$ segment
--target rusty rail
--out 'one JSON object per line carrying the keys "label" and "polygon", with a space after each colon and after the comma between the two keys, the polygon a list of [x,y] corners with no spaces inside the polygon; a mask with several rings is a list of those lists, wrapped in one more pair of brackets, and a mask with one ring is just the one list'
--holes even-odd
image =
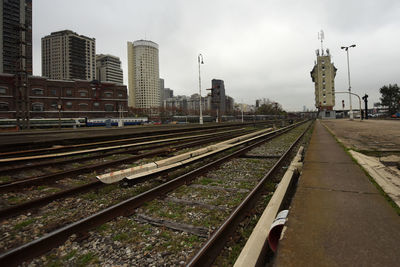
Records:
{"label": "rusty rail", "polygon": [[276,172],[283,162],[287,159],[291,152],[311,126],[311,124],[306,129],[280,158],[241,203],[231,214],[228,218],[213,234],[210,238],[190,261],[186,266],[211,266],[212,264],[223,248],[226,242],[248,212],[254,205],[262,192],[264,183]]}
{"label": "rusty rail", "polygon": [[[27,210],[48,204],[51,201],[66,197],[91,190],[101,186],[105,186],[105,184],[99,181],[95,181],[84,185],[79,186],[65,190],[46,196],[29,201],[16,205],[5,208],[0,210],[0,220],[8,217],[13,216]],[[192,142],[185,144],[180,145],[173,148],[174,151],[192,146],[201,145],[208,142],[229,137],[225,135],[218,138],[209,138]],[[153,155],[160,155],[155,152],[153,153],[141,154],[134,157],[142,158]],[[154,176],[150,176],[142,180],[135,181],[135,185],[136,184],[144,181]],[[116,162],[110,162],[109,165]],[[91,168],[90,166],[87,168]]]}
{"label": "rusty rail", "polygon": [[85,233],[91,229],[109,221],[119,216],[128,216],[132,214],[136,208],[140,206],[144,203],[152,200],[180,186],[188,183],[200,175],[235,157],[242,155],[251,149],[288,131],[297,125],[293,125],[274,131],[270,135],[252,143],[232,153],[200,167],[176,178],[145,192],[109,207],[97,213],[49,233],[42,237],[8,251],[0,255],[0,266],[14,266],[24,261],[43,254],[53,248],[64,243],[66,239],[73,234]]}

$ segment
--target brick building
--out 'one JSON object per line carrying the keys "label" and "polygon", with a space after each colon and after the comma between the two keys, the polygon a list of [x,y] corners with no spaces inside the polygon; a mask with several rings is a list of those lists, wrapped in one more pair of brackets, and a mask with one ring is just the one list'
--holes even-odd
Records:
{"label": "brick building", "polygon": [[[29,118],[57,118],[59,114],[58,105],[62,105],[60,113],[62,118],[75,118],[82,117],[95,118],[118,117],[120,109],[127,113],[127,86],[108,82],[103,82],[80,80],[71,80],[73,81],[47,79],[43,77],[29,76],[27,89],[29,97]],[[16,110],[17,108],[18,98],[17,94],[15,76],[10,74],[0,74],[0,118],[16,118],[17,114]]]}

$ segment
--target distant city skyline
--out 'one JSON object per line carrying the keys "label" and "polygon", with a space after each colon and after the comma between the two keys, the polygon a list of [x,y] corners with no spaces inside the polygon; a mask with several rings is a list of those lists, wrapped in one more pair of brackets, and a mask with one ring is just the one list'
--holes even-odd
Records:
{"label": "distant city skyline", "polygon": [[[174,0],[168,1],[153,0],[137,3],[124,0],[117,0],[112,2],[99,0],[78,1],[42,0],[33,2],[33,74],[41,75],[40,39],[52,32],[68,29],[96,39],[96,54],[113,54],[121,59],[123,71],[127,74],[127,63],[126,42],[130,40],[147,39],[158,43],[160,47],[160,75],[165,81],[165,87],[173,89],[176,95],[191,95],[196,93],[198,80],[197,65],[197,53],[203,53],[205,63],[202,67],[202,77],[204,88],[211,88],[211,79],[222,79],[230,90],[226,92],[239,102],[254,104],[256,99],[267,98],[280,103],[285,110],[302,110],[304,106],[313,110],[314,102],[314,87],[309,75],[315,59],[314,51],[321,46],[316,35],[322,28],[325,33],[325,47],[330,49],[333,61],[338,70],[336,80],[336,91],[348,90],[346,54],[339,47],[354,44],[358,46],[350,52],[350,60],[352,91],[360,95],[368,94],[370,105],[380,100],[379,88],[386,84],[400,83],[399,69],[397,63],[400,58],[397,48],[400,44],[400,3],[396,1],[355,0],[351,1],[314,1],[300,2],[292,0],[283,2],[279,1],[203,1],[199,2]],[[342,95],[336,95],[336,103],[341,103],[343,99],[347,108],[349,99]],[[126,75],[124,75],[124,84],[128,84]],[[210,12],[217,14],[210,19]]]}

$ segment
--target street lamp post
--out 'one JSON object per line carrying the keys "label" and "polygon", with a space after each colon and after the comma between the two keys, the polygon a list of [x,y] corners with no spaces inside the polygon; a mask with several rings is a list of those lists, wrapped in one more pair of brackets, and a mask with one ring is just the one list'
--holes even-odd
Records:
{"label": "street lamp post", "polygon": [[57,105],[58,111],[58,118],[59,116],[58,120],[59,124],[59,129],[61,129],[61,112],[62,106],[60,103]]}
{"label": "street lamp post", "polygon": [[347,58],[348,72],[348,76],[349,90],[348,88],[349,94],[349,98],[350,116],[350,120],[353,120],[352,101],[351,103],[351,90],[350,75],[349,58],[349,54],[348,49],[353,47],[353,48],[357,46],[354,43],[353,45],[347,46],[348,47],[343,46],[340,48],[345,50],[347,54]]}
{"label": "street lamp post", "polygon": [[199,119],[199,124],[203,124],[202,108],[202,104],[201,87],[201,82],[200,65],[204,63],[202,54],[199,54],[198,56],[198,60],[199,76],[199,104],[200,108]]}

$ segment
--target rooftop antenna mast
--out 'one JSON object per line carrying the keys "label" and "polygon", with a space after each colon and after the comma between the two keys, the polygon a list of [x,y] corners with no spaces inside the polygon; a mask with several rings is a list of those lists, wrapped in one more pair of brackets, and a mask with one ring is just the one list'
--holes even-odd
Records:
{"label": "rooftop antenna mast", "polygon": [[318,31],[318,38],[321,42],[321,51],[322,55],[324,55],[323,44],[324,37],[324,33],[322,29],[319,33]]}

